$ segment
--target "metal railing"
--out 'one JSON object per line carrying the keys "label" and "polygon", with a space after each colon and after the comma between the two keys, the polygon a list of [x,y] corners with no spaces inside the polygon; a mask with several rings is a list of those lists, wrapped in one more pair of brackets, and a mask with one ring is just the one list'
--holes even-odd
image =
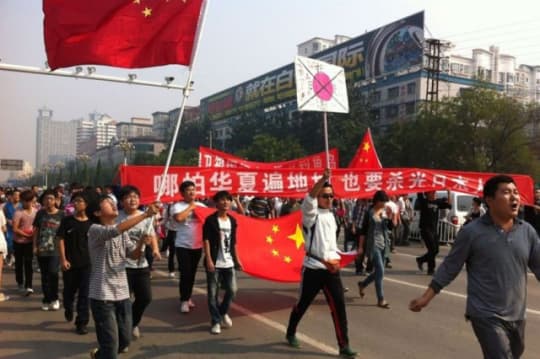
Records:
{"label": "metal railing", "polygon": [[[437,232],[439,239],[439,243],[445,245],[452,245],[458,233],[462,226],[453,224],[446,219],[439,219],[437,226]],[[411,227],[409,236],[409,240],[413,240],[420,241],[421,239],[420,234],[420,230],[417,225],[418,221],[414,224],[411,224]]]}

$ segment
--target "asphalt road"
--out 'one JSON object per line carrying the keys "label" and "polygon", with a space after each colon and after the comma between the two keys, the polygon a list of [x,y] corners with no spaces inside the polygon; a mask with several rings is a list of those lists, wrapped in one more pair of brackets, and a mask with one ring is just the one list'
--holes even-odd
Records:
{"label": "asphalt road", "polygon": [[[234,327],[222,330],[220,335],[209,334],[210,321],[206,303],[205,279],[203,269],[199,268],[193,300],[198,305],[190,314],[181,314],[179,308],[177,279],[167,279],[164,259],[157,264],[152,282],[154,299],[147,310],[140,326],[142,336],[131,344],[128,354],[123,354],[121,358],[326,358],[337,356],[337,346],[329,311],[322,294],[317,297],[300,324],[298,335],[302,345],[300,349],[290,348],[284,344],[284,334],[290,310],[297,297],[298,285],[269,282],[239,274],[237,298],[231,312]],[[375,288],[370,286],[364,299],[359,299],[356,283],[360,278],[348,267],[342,274],[344,283],[350,290],[346,294],[351,347],[359,352],[359,358],[452,358],[481,358],[481,352],[469,324],[464,318],[466,277],[464,272],[421,313],[413,313],[408,310],[409,301],[423,292],[430,277],[417,271],[414,257],[425,250],[417,245],[410,247],[399,247],[393,257],[393,268],[386,272],[384,285],[385,297],[391,304],[391,310],[376,308]],[[89,335],[81,336],[75,334],[73,324],[64,322],[62,310],[55,312],[40,311],[40,274],[34,274],[34,296],[24,297],[15,292],[14,270],[4,270],[4,289],[11,297],[10,301],[0,303],[0,358],[88,358],[90,349],[97,345],[92,321]],[[534,338],[540,331],[540,285],[531,274],[529,284],[525,358],[540,358],[540,342]],[[441,256],[447,252],[449,248],[441,247]]]}

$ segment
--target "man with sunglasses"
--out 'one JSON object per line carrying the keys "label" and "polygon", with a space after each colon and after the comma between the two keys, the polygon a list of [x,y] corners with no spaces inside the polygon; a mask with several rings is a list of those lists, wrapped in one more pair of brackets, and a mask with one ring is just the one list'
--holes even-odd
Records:
{"label": "man with sunglasses", "polygon": [[303,201],[301,208],[303,216],[303,221],[306,256],[303,265],[303,271],[301,284],[300,297],[291,312],[287,329],[286,338],[289,345],[296,348],[300,346],[296,336],[296,329],[301,319],[317,294],[322,289],[331,311],[339,347],[339,356],[346,358],[353,358],[358,354],[350,349],[349,344],[343,285],[340,276],[340,256],[338,252],[336,233],[337,224],[332,212],[333,188],[328,181],[330,177],[330,170],[326,169],[323,175],[315,184]]}

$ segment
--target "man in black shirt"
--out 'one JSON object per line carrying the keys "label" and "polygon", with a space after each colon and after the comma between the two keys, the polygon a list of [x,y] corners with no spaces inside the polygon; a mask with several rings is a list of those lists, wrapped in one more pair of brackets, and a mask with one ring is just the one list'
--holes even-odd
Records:
{"label": "man in black shirt", "polygon": [[[439,251],[439,243],[437,233],[437,225],[439,217],[439,209],[451,209],[451,203],[440,199],[435,198],[436,191],[432,191],[418,194],[415,208],[420,211],[420,218],[419,223],[420,233],[427,249],[427,251],[423,256],[415,258],[420,271],[423,271],[423,265],[426,261],[428,265],[428,275],[433,275],[435,268],[435,259]],[[450,192],[448,191],[448,197],[450,200]]]}
{"label": "man in black shirt", "polygon": [[65,312],[65,319],[70,323],[73,319],[73,305],[76,293],[78,292],[77,305],[76,332],[81,335],[88,334],[87,325],[89,321],[89,305],[88,301],[90,273],[91,269],[88,247],[87,233],[92,223],[87,216],[85,212],[87,205],[87,199],[84,193],[79,192],[74,195],[72,199],[75,209],[74,216],[68,216],[63,218],[57,232],[57,237],[59,241],[60,262],[63,273],[64,288],[63,293],[63,297]]}

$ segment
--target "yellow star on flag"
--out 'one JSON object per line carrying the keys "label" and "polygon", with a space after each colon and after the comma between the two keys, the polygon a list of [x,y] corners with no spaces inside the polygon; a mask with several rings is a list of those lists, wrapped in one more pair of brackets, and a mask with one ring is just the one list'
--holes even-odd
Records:
{"label": "yellow star on flag", "polygon": [[133,3],[136,4],[140,4],[140,1],[142,0],[133,0]]}
{"label": "yellow star on flag", "polygon": [[302,231],[299,225],[300,224],[296,224],[296,229],[294,234],[288,236],[287,238],[293,240],[295,243],[298,250],[300,247],[304,242],[303,232]]}
{"label": "yellow star on flag", "polygon": [[145,7],[145,8],[142,12],[145,17],[145,18],[151,16],[152,14],[152,9],[151,9],[147,7]]}
{"label": "yellow star on flag", "polygon": [[272,255],[275,256],[279,256],[279,251],[275,249],[272,250]]}
{"label": "yellow star on flag", "polygon": [[273,238],[271,236],[267,236],[266,239],[266,243],[271,244],[274,242]]}
{"label": "yellow star on flag", "polygon": [[292,262],[292,261],[291,257],[287,256],[286,256],[283,258],[284,262],[288,263],[288,264]]}
{"label": "yellow star on flag", "polygon": [[279,226],[276,224],[275,223],[272,227],[272,232],[277,233],[279,232]]}
{"label": "yellow star on flag", "polygon": [[368,142],[364,142],[363,145],[363,150],[367,152],[370,150],[370,146]]}

